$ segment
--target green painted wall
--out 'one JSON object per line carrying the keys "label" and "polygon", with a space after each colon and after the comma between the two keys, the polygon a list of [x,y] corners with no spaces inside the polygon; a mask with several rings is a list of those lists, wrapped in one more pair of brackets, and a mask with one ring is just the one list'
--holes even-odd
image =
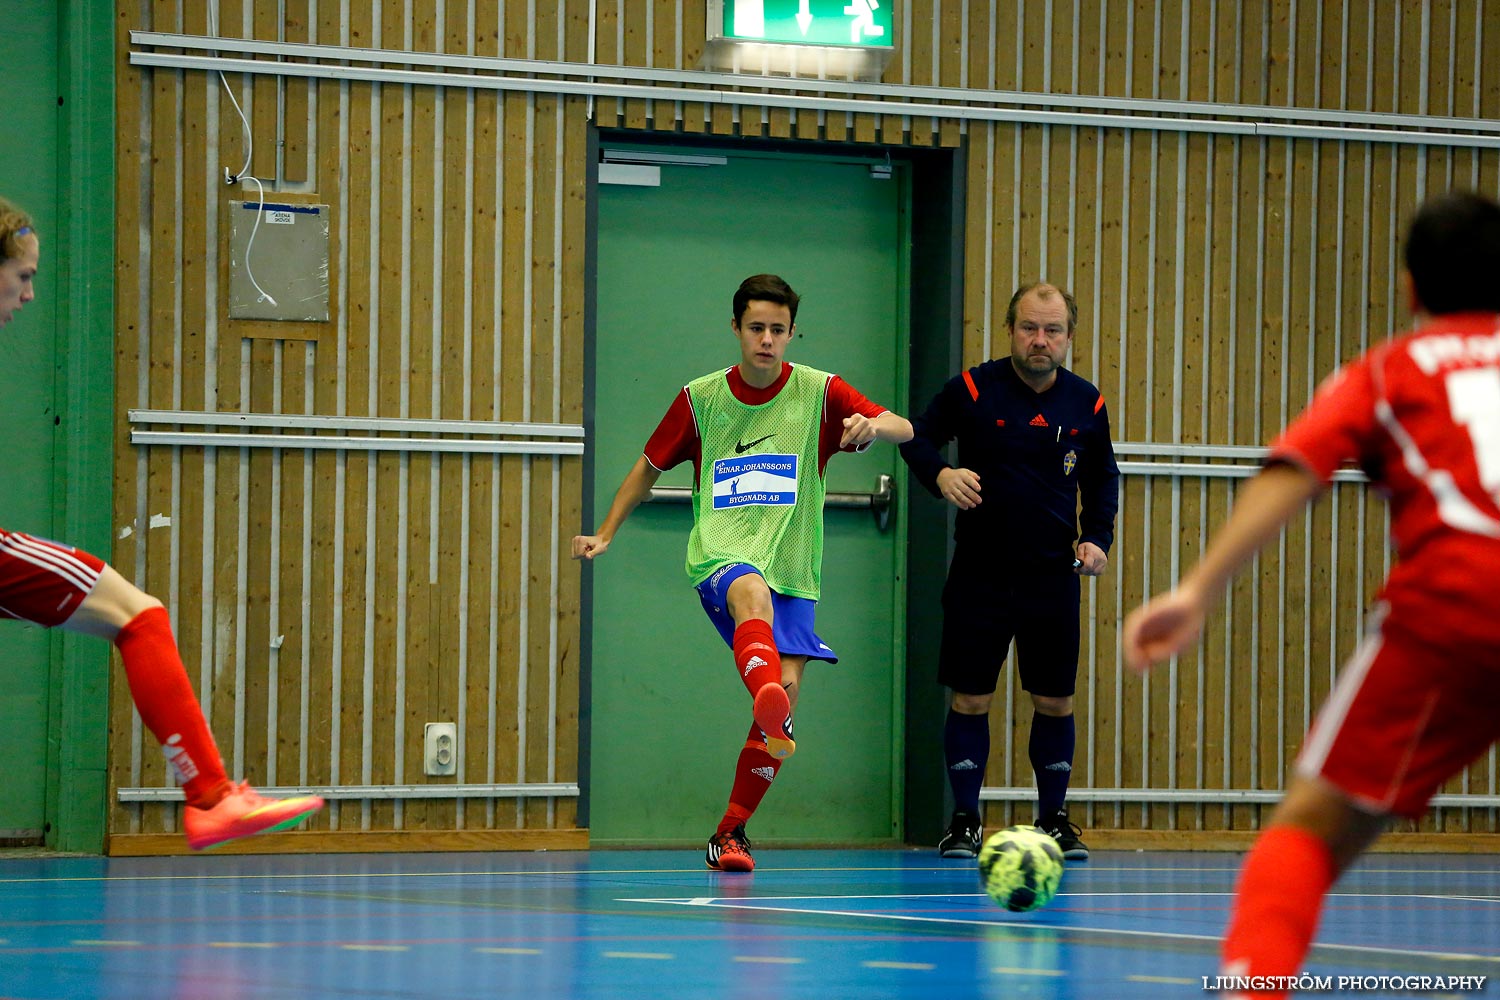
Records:
{"label": "green painted wall", "polygon": [[[62,539],[109,556],[113,358],[113,16],[109,5],[12,0],[6,7],[6,30],[0,33],[0,64],[6,67],[8,85],[0,146],[0,191],[33,214],[44,245],[37,300],[0,333],[10,373],[0,409],[13,452],[0,496],[0,524]],[[0,755],[12,763],[0,788],[0,830],[45,829],[48,845],[69,850],[98,850],[103,843],[108,648],[96,642],[7,622],[0,631],[9,694],[0,707]]]}
{"label": "green painted wall", "polygon": [[[56,364],[59,344],[59,303],[53,254],[59,211],[59,23],[52,4],[21,0],[19,17],[8,12],[6,30],[0,33],[0,62],[20,85],[7,95],[0,155],[0,193],[29,212],[46,240],[37,298],[0,332],[7,361],[6,393],[0,394],[0,425],[7,429],[8,442],[5,483],[0,495],[0,525],[52,537],[60,526],[54,523],[54,420],[58,415]],[[46,630],[7,623],[2,634],[8,696],[0,701],[0,758],[12,762],[0,789],[0,835],[15,837],[41,834],[46,821],[48,703],[53,645]]]}

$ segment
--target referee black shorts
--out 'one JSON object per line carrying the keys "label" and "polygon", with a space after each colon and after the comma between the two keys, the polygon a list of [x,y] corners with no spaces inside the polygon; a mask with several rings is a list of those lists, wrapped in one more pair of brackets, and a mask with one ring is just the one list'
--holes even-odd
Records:
{"label": "referee black shorts", "polygon": [[993,693],[1013,638],[1016,646],[1019,675],[1024,691],[1047,697],[1066,697],[1074,695],[1080,646],[1080,579],[1066,562],[1058,567],[1001,567],[975,556],[960,544],[953,558],[943,592],[943,627],[938,681],[958,693],[978,695]]}

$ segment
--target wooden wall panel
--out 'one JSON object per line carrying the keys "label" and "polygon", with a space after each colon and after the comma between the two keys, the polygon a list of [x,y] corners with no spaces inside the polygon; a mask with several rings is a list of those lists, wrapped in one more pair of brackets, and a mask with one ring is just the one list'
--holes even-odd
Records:
{"label": "wooden wall panel", "polygon": [[[1241,117],[1210,106],[1195,116],[1225,121],[1221,134],[695,102],[587,97],[240,74],[225,79],[249,115],[267,198],[331,206],[331,322],[317,326],[231,320],[224,314],[230,203],[256,194],[221,182],[246,156],[237,113],[217,75],[128,65],[129,29],[208,33],[205,11],[155,0],[130,0],[120,6],[117,542],[114,563],[170,605],[184,655],[232,771],[265,783],[329,785],[573,781],[578,773],[578,567],[560,551],[581,518],[582,464],[574,458],[129,446],[124,410],[138,407],[461,420],[582,421],[589,128],[961,149],[966,168],[962,348],[966,365],[1007,352],[1004,309],[1016,285],[1043,277],[1073,290],[1081,309],[1072,367],[1102,387],[1119,442],[1263,445],[1337,365],[1408,321],[1397,281],[1401,223],[1426,192],[1461,185],[1500,190],[1500,150],[1228,134]],[[1237,479],[1127,476],[1109,575],[1085,587],[1078,786],[1269,790],[1281,787],[1308,720],[1353,647],[1369,601],[1389,567],[1384,508],[1359,485],[1340,484],[1237,580],[1198,648],[1144,682],[1120,672],[1116,628],[1123,613],[1193,560],[1233,499]],[[884,82],[950,88],[955,102],[984,90],[1282,106],[1413,114],[1500,119],[1500,10],[1484,5],[1404,0],[1381,12],[1347,0],[1163,3],[914,0],[896,6],[898,45]],[[570,0],[534,6],[497,0],[392,0],[353,6],[225,0],[217,8],[225,35],[587,62],[663,69],[696,69],[708,31],[702,0]],[[571,797],[337,802],[313,827],[329,831],[568,830],[577,817]],[[1079,807],[1086,825],[1172,829],[1252,829],[1262,806],[1116,802]],[[118,679],[112,688],[112,787],[159,786],[165,772]],[[989,785],[1027,785],[1029,709],[1012,676],[997,704]],[[461,733],[460,773],[451,780],[420,775],[424,722],[456,721]],[[175,806],[114,804],[108,821],[114,834],[175,830]],[[1447,810],[1425,826],[1496,830],[1496,810]],[[1500,776],[1490,754],[1448,790],[1495,793]],[[991,816],[1030,818],[1020,803]]]}

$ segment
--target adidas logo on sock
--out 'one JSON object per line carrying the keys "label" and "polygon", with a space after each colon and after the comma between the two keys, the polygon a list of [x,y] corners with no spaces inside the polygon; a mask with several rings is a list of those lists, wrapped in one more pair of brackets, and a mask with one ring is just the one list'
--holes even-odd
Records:
{"label": "adidas logo on sock", "polygon": [[978,765],[970,759],[967,758],[950,766],[950,770],[959,771],[978,769]]}
{"label": "adidas logo on sock", "polygon": [[1067,761],[1059,761],[1046,765],[1044,769],[1051,771],[1056,771],[1071,772],[1071,763]]}
{"label": "adidas logo on sock", "polygon": [[199,771],[194,761],[184,748],[179,745],[181,740],[180,734],[172,734],[161,748],[163,754],[175,773],[179,784],[184,784],[198,776]]}
{"label": "adidas logo on sock", "polygon": [[767,666],[768,662],[757,655],[751,657],[744,667],[744,677],[757,668]]}
{"label": "adidas logo on sock", "polygon": [[774,779],[776,772],[774,768],[770,766],[755,767],[751,769],[751,773],[761,777],[769,783]]}

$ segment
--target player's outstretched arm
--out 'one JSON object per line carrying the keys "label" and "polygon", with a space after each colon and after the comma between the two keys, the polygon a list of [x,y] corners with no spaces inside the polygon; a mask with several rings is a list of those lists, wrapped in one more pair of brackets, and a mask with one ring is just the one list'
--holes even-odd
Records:
{"label": "player's outstretched arm", "polygon": [[661,473],[642,455],[625,478],[615,495],[605,519],[597,534],[575,536],[572,541],[572,554],[574,558],[593,559],[607,550],[615,534],[636,506],[648,498],[654,485]]}
{"label": "player's outstretched arm", "polygon": [[1298,466],[1279,464],[1268,467],[1251,480],[1238,495],[1229,518],[1213,535],[1199,564],[1186,574],[1174,591],[1157,597],[1128,615],[1122,629],[1125,663],[1139,672],[1180,652],[1198,637],[1207,611],[1217,604],[1230,578],[1264,545],[1276,537],[1286,522],[1322,490],[1322,483],[1310,472]]}

